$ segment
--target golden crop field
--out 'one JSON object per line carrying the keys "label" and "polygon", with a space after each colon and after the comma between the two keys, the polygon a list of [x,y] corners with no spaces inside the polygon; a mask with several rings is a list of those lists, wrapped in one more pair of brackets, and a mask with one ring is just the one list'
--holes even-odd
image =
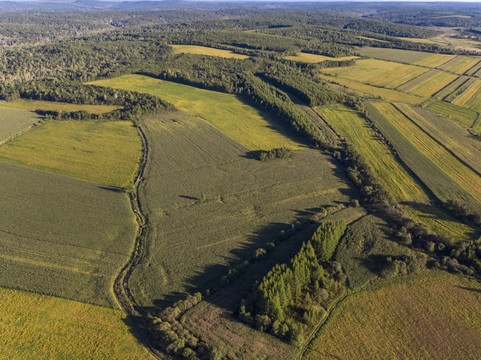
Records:
{"label": "golden crop field", "polygon": [[323,106],[316,109],[321,115],[331,126],[351,143],[352,143],[365,159],[387,189],[400,201],[404,201],[428,203],[429,199],[423,189],[409,173],[397,160],[390,151],[380,140],[376,139],[376,135],[363,118],[357,112],[342,105],[335,105],[333,106]]}
{"label": "golden crop field", "polygon": [[460,61],[459,61],[455,64],[452,66],[445,69],[445,70],[459,74],[463,74],[467,72],[467,71],[475,66],[480,60],[480,58],[463,56]]}
{"label": "golden crop field", "polygon": [[[459,96],[464,98],[460,101],[463,102],[466,98],[470,98],[469,99],[465,101],[464,106],[469,109],[475,111],[481,112],[481,80],[476,80],[476,82],[462,94]],[[455,99],[455,103],[459,99]]]}
{"label": "golden crop field", "polygon": [[209,47],[193,45],[175,45],[170,45],[174,50],[173,54],[179,54],[184,53],[204,55],[221,57],[225,58],[244,59],[250,58],[248,56],[243,54],[239,54],[229,50],[218,49]]}
{"label": "golden crop field", "polygon": [[417,85],[412,87],[407,91],[420,96],[429,97],[445,87],[457,79],[457,75],[451,74],[444,72],[440,72],[435,74],[429,78]]}
{"label": "golden crop field", "polygon": [[381,88],[374,86],[369,85],[353,80],[338,77],[334,77],[322,74],[318,75],[324,80],[336,83],[344,86],[372,97],[381,98],[388,101],[399,102],[405,102],[411,104],[420,104],[426,99],[416,95],[404,93],[396,90]]}
{"label": "golden crop field", "polygon": [[2,300],[2,305],[0,309],[0,339],[1,357],[5,359],[19,360],[28,359],[126,359],[150,359],[151,355],[147,351],[134,337],[125,321],[125,317],[121,311],[59,298],[15,290],[0,288],[0,296]]}
{"label": "golden crop field", "polygon": [[395,127],[404,134],[414,146],[430,159],[451,178],[476,198],[481,201],[481,178],[472,170],[465,165],[418,127],[402,113],[392,105],[387,103],[378,103],[374,105],[395,125]]}
{"label": "golden crop field", "polygon": [[301,52],[297,54],[284,57],[284,59],[289,60],[307,63],[317,63],[328,60],[335,61],[341,61],[346,60],[357,59],[358,57],[359,56],[354,56],[336,57],[338,58],[331,57],[315,54]]}
{"label": "golden crop field", "polygon": [[141,152],[141,142],[136,130],[131,122],[125,121],[98,122],[93,121],[51,121],[8,142],[0,147],[0,160],[56,173],[103,184],[120,187],[129,187],[137,170],[137,165]]}
{"label": "golden crop field", "polygon": [[452,103],[459,106],[463,106],[478,92],[481,87],[481,80],[475,79],[473,79],[470,83],[468,88],[453,100]]}
{"label": "golden crop field", "polygon": [[347,67],[321,69],[321,72],[338,77],[345,78],[362,82],[372,85],[385,87],[393,89],[418,76],[427,71],[428,69],[416,66],[401,64],[393,62],[371,59],[356,60],[356,65]]}
{"label": "golden crop field", "polygon": [[425,273],[397,279],[360,291],[349,296],[335,308],[304,356],[305,359],[389,359],[472,359],[481,357],[481,325],[481,287],[478,282],[462,278],[442,272],[425,272]]}
{"label": "golden crop field", "polygon": [[434,54],[431,55],[426,57],[422,59],[415,62],[413,64],[418,65],[430,67],[434,68],[439,66],[449,61],[455,57],[456,55]]}
{"label": "golden crop field", "polygon": [[110,112],[120,108],[119,106],[111,105],[90,105],[74,104],[58,102],[47,101],[33,100],[19,99],[14,101],[8,102],[0,102],[0,107],[12,108],[15,109],[31,111],[39,110],[65,112],[85,111],[89,113],[96,114],[101,114]]}
{"label": "golden crop field", "polygon": [[156,95],[173,104],[179,109],[204,119],[235,140],[252,150],[269,149],[281,147],[297,149],[303,146],[291,138],[280,124],[276,123],[273,118],[266,113],[256,109],[242,101],[239,97],[232,95],[193,87],[168,81],[164,81],[141,75],[127,75],[121,77],[93,82],[92,84],[152,94]]}

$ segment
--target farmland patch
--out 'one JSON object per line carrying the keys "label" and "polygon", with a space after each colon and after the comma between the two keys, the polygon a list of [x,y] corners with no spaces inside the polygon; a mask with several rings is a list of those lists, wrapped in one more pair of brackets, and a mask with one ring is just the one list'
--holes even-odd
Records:
{"label": "farmland patch", "polygon": [[0,143],[4,142],[11,137],[27,129],[41,120],[41,117],[31,113],[25,111],[0,107]]}
{"label": "farmland patch", "polygon": [[174,50],[173,54],[180,54],[185,53],[203,55],[214,56],[226,58],[245,59],[250,58],[247,55],[239,54],[229,50],[218,49],[209,47],[193,45],[170,45]]}
{"label": "farmland patch", "polygon": [[90,105],[74,104],[58,102],[47,101],[33,100],[19,99],[14,101],[8,102],[0,102],[0,107],[4,107],[9,108],[30,111],[40,110],[49,111],[55,111],[62,112],[60,111],[70,112],[81,111],[85,111],[92,114],[101,114],[110,112],[120,108],[119,106],[113,105]]}

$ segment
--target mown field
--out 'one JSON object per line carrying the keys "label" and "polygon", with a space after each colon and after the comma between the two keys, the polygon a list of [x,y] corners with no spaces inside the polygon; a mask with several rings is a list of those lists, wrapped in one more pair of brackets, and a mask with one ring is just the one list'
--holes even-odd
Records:
{"label": "mown field", "polygon": [[413,83],[409,88],[405,88],[404,90],[423,97],[429,97],[433,95],[453,82],[457,79],[456,75],[436,70],[431,70],[438,73],[434,73],[426,79],[422,79],[421,83]]}
{"label": "mown field", "polygon": [[121,311],[54,297],[15,290],[0,288],[0,295],[2,299],[2,306],[0,312],[0,347],[2,351],[1,357],[7,359],[103,359],[150,359],[151,355],[146,350],[133,336],[128,325],[124,323],[125,317]]}
{"label": "mown field", "polygon": [[304,356],[305,359],[333,358],[352,359],[360,358],[379,359],[472,359],[481,357],[479,343],[481,339],[481,310],[480,306],[481,294],[481,286],[477,282],[441,272],[426,272],[426,273],[393,280],[351,295],[335,308],[327,322],[321,329]]}
{"label": "mown field", "polygon": [[218,284],[218,278],[227,271],[229,262],[250,259],[257,248],[279,238],[283,231],[291,231],[291,223],[302,215],[307,215],[324,205],[347,201],[350,193],[341,171],[337,170],[327,157],[314,150],[295,151],[291,158],[263,162],[250,158],[248,150],[203,120],[181,112],[172,112],[144,120],[144,125],[150,146],[149,159],[140,192],[142,204],[151,224],[148,255],[134,272],[131,281],[132,290],[141,304],[149,305],[156,300],[169,300],[192,288],[204,288]]}
{"label": "mown field", "polygon": [[40,116],[24,111],[0,107],[0,144],[4,142],[13,136],[27,129],[41,120]]}
{"label": "mown field", "polygon": [[477,65],[477,64],[480,60],[481,59],[477,57],[459,56],[457,57],[458,61],[456,63],[451,66],[447,67],[445,70],[459,74],[465,74],[466,72],[472,68]]}
{"label": "mown field", "polygon": [[169,45],[174,49],[173,53],[176,54],[186,53],[212,56],[216,56],[226,58],[242,59],[246,59],[250,56],[239,54],[229,50],[225,50],[208,47],[203,46],[191,45]]}
{"label": "mown field", "polygon": [[396,90],[382,88],[366,84],[356,81],[343,78],[330,76],[322,74],[319,76],[324,80],[338,84],[361,93],[370,97],[379,98],[389,101],[404,102],[412,104],[419,104],[423,102],[425,98],[411,94],[404,93]]}
{"label": "mown field", "polygon": [[181,84],[156,79],[139,75],[127,75],[116,78],[98,81],[91,84],[153,94],[173,104],[179,109],[204,119],[235,140],[251,150],[269,149],[279,147],[285,147],[296,149],[302,147],[298,142],[290,138],[285,129],[269,115],[246,104],[239,98],[233,95],[201,89]]}
{"label": "mown field", "polygon": [[51,121],[12,140],[0,147],[0,160],[16,164],[35,168],[111,186],[120,187],[129,187],[137,170],[137,163],[141,153],[141,142],[136,130],[131,122],[123,121],[100,122],[92,121]]}
{"label": "mown field", "polygon": [[465,85],[469,85],[466,89],[453,100],[452,103],[459,106],[465,106],[469,108],[468,104],[472,98],[476,95],[481,88],[481,80],[474,79]]}
{"label": "mown field", "polygon": [[407,106],[398,105],[402,112],[390,104],[384,103],[378,103],[376,106],[407,139],[420,151],[424,154],[435,164],[450,177],[478,200],[481,200],[481,177],[452,154],[448,152],[445,148],[416,126],[405,114],[409,116],[416,116],[410,112]]}
{"label": "mown field", "polygon": [[429,70],[426,68],[402,64],[394,62],[371,59],[365,59],[361,60],[358,60],[354,66],[334,68],[321,69],[321,72],[334,76],[367,83],[367,84],[394,89],[412,79]]}
{"label": "mown field", "polygon": [[113,307],[114,302],[111,288],[113,279],[126,261],[132,248],[136,230],[136,226],[127,195],[87,182],[41,171],[0,162],[0,169],[2,174],[0,206],[3,210],[0,220],[0,265],[3,275],[0,279],[0,286],[15,288]]}
{"label": "mown field", "polygon": [[284,59],[294,61],[308,63],[317,63],[328,60],[335,61],[341,61],[355,59],[359,58],[357,56],[353,56],[337,57],[336,58],[315,54],[301,52],[297,54],[284,57]]}
{"label": "mown field", "polygon": [[93,114],[101,114],[110,112],[120,108],[114,105],[91,105],[73,104],[67,103],[46,101],[34,100],[19,99],[14,101],[8,102],[0,102],[0,108],[9,108],[30,111],[40,110],[51,111],[63,111],[67,112],[82,111],[86,111]]}

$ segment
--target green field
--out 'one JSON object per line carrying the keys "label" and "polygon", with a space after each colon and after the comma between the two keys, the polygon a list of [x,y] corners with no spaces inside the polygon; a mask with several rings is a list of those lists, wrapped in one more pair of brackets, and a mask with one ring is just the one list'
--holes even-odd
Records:
{"label": "green field", "polygon": [[136,226],[127,195],[87,182],[41,171],[0,162],[2,176],[0,206],[3,210],[0,220],[0,264],[3,274],[0,280],[0,286],[22,289],[102,305],[113,306],[114,302],[111,288],[113,279],[127,260],[133,244]]}
{"label": "green field", "polygon": [[424,66],[430,67],[434,68],[440,66],[454,58],[456,55],[433,54],[432,54],[422,59],[415,62],[414,64]]}
{"label": "green field", "polygon": [[8,102],[0,102],[0,107],[4,108],[8,108],[31,111],[39,110],[52,111],[63,111],[67,112],[82,111],[86,111],[92,114],[101,114],[113,111],[120,108],[119,106],[111,105],[88,105],[74,104],[58,102],[45,101],[33,100],[19,99],[14,101]]}
{"label": "green field", "polygon": [[425,97],[429,97],[436,93],[447,86],[453,82],[458,78],[456,75],[443,72],[439,72],[436,74],[434,74],[420,83],[413,86],[406,90],[414,94]]}
{"label": "green field", "polygon": [[356,59],[359,57],[355,56],[335,57],[337,58],[320,55],[308,53],[300,52],[299,54],[284,57],[284,59],[289,60],[300,62],[309,63],[318,63],[324,61],[330,60],[331,61],[342,61],[347,60]]}
{"label": "green field", "polygon": [[422,187],[397,160],[387,147],[376,137],[376,135],[359,113],[342,105],[336,105],[328,107],[319,107],[318,110],[322,117],[327,120],[330,125],[353,145],[357,150],[366,160],[379,179],[390,193],[400,201],[418,202],[427,203],[429,199]]}
{"label": "green field", "polygon": [[91,83],[97,85],[147,93],[159,96],[163,99],[173,104],[179,109],[204,119],[235,140],[252,150],[268,149],[282,147],[294,149],[301,147],[299,143],[291,139],[281,125],[275,122],[271,116],[246,104],[239,98],[233,95],[201,89],[181,84],[156,79],[139,75],[128,75],[117,78],[104,80]]}
{"label": "green field", "polygon": [[392,105],[387,103],[377,103],[375,105],[379,111],[390,120],[393,125],[421,152],[431,160],[437,166],[458,184],[475,197],[478,201],[481,200],[481,178],[472,170],[465,165],[458,159],[449,152],[420,129],[402,113]]}
{"label": "green field", "polygon": [[415,95],[405,93],[395,90],[387,89],[369,85],[356,81],[343,78],[330,76],[322,74],[319,76],[324,80],[338,84],[354,90],[371,97],[379,98],[383,99],[387,101],[404,102],[411,104],[418,104],[422,103],[426,99]]}
{"label": "green field", "polygon": [[225,58],[244,59],[250,58],[247,55],[239,54],[229,50],[225,50],[208,47],[203,46],[191,45],[170,45],[174,50],[173,54],[180,54],[184,53],[204,55],[212,56],[216,56]]}
{"label": "green field", "polygon": [[151,225],[148,255],[134,271],[131,281],[132,290],[139,302],[144,305],[150,305],[154,300],[167,299],[178,292],[182,293],[192,287],[203,289],[218,283],[218,278],[228,269],[224,266],[232,260],[251,258],[255,249],[277,239],[282,229],[291,229],[291,224],[301,212],[338,201],[348,201],[349,187],[343,180],[343,176],[330,161],[328,157],[315,150],[295,151],[291,158],[262,162],[249,158],[246,148],[237,143],[206,122],[181,112],[172,112],[144,120],[144,125],[150,146],[149,158],[143,183],[140,189],[140,196]]}
{"label": "green field", "polygon": [[372,85],[393,89],[420,75],[429,69],[410,65],[406,65],[393,62],[371,59],[356,60],[356,65],[347,67],[329,68],[321,69],[321,72],[334,76],[362,82]]}
{"label": "green field", "polygon": [[425,59],[432,56],[430,53],[415,51],[386,48],[368,47],[363,47],[358,50],[361,55],[373,58],[382,60],[386,60],[405,63],[416,63]]}
{"label": "green field", "polygon": [[428,272],[423,274],[396,279],[348,296],[332,313],[311,344],[304,358],[309,359],[428,359],[471,359],[481,357],[481,349],[479,345],[481,338],[481,288],[478,282],[461,278],[442,272]]}
{"label": "green field", "polygon": [[452,119],[466,126],[467,127],[471,127],[474,121],[477,117],[477,113],[471,110],[461,107],[455,105],[447,102],[441,101],[436,101],[429,104],[427,108],[440,114],[450,119]]}
{"label": "green field", "polygon": [[7,289],[0,288],[0,296],[2,300],[2,306],[0,312],[0,346],[2,350],[1,358],[18,360],[32,359],[150,359],[151,355],[146,350],[132,335],[121,311],[54,297]]}
{"label": "green field", "polygon": [[0,160],[56,173],[116,187],[129,187],[137,170],[137,164],[141,151],[141,142],[136,130],[130,122],[122,121],[103,122],[89,121],[51,121],[46,124],[38,127],[16,138],[0,147]]}
{"label": "green field", "polygon": [[34,124],[38,123],[41,119],[41,117],[26,111],[11,109],[0,107],[0,144],[4,142],[11,137],[16,135],[21,132],[26,130]]}

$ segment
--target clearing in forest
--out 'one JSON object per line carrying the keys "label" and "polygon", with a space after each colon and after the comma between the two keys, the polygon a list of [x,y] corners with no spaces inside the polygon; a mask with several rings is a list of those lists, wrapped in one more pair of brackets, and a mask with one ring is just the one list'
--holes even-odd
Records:
{"label": "clearing in forest", "polygon": [[420,75],[430,70],[426,68],[386,61],[371,59],[356,60],[356,65],[347,67],[329,68],[321,69],[320,71],[326,74],[358,81],[377,86],[393,89]]}
{"label": "clearing in forest", "polygon": [[399,62],[404,63],[415,63],[427,58],[432,55],[429,53],[416,51],[396,49],[387,48],[371,47],[363,47],[358,50],[361,55],[377,59],[384,60]]}
{"label": "clearing in forest", "polygon": [[180,54],[185,53],[203,55],[214,56],[226,58],[245,59],[249,58],[249,56],[241,54],[236,53],[230,50],[217,49],[215,48],[202,46],[192,45],[170,45],[174,50],[173,54]]}
{"label": "clearing in forest", "polygon": [[112,281],[128,258],[134,241],[136,226],[127,194],[88,182],[25,167],[0,162],[0,171],[2,175],[0,205],[3,210],[0,219],[0,266],[3,272],[0,282],[0,286],[15,288],[113,307]]}
{"label": "clearing in forest", "polygon": [[85,111],[92,114],[102,114],[110,112],[120,108],[119,106],[113,105],[86,105],[65,103],[59,102],[47,101],[33,100],[19,99],[14,101],[8,102],[0,102],[0,108],[9,108],[30,111],[40,110],[49,111],[55,111],[62,112],[60,111],[70,112],[81,111]]}
{"label": "clearing in forest", "polygon": [[25,111],[21,110],[11,109],[0,107],[0,143],[4,142],[11,137],[16,135],[27,129],[41,120],[41,117],[35,114]]}
{"label": "clearing in forest", "polygon": [[0,160],[16,164],[35,168],[81,179],[116,187],[126,187],[130,186],[136,173],[141,152],[141,142],[136,129],[130,121],[111,121],[107,122],[91,121],[60,121],[52,120],[8,142],[0,147]]}
{"label": "clearing in forest", "polygon": [[116,360],[131,359],[136,360],[151,359],[151,355],[147,351],[133,336],[128,325],[125,324],[125,317],[121,311],[54,297],[14,290],[0,288],[0,296],[2,300],[2,306],[0,312],[0,347],[2,351],[2,357],[9,359],[109,359]]}
{"label": "clearing in forest", "polygon": [[335,308],[304,356],[305,359],[333,358],[354,359],[360,358],[379,359],[437,359],[442,358],[471,359],[481,357],[481,349],[478,345],[481,341],[481,287],[478,282],[442,272],[426,272],[422,274],[394,279],[350,295]]}
{"label": "clearing in forest", "polygon": [[181,110],[202,118],[235,140],[251,150],[269,149],[283,147],[294,149],[301,148],[301,144],[291,138],[281,125],[277,123],[270,115],[247,104],[237,96],[198,88],[173,82],[165,81],[141,75],[127,75],[116,78],[97,81],[91,84],[147,93],[156,95],[173,104]]}
{"label": "clearing in forest", "polygon": [[145,119],[143,123],[150,149],[144,181],[139,189],[142,206],[148,217],[150,225],[148,255],[134,271],[131,281],[131,289],[141,305],[150,306],[155,300],[171,300],[188,290],[201,289],[217,285],[220,277],[226,273],[230,262],[252,259],[257,249],[279,238],[284,231],[291,232],[291,223],[301,216],[309,216],[321,206],[349,201],[350,190],[341,171],[337,169],[328,157],[315,150],[308,149],[293,152],[293,157],[262,162],[252,158],[248,150],[203,120],[182,112],[170,112]]}
{"label": "clearing in forest", "polygon": [[284,57],[284,59],[289,60],[300,62],[309,63],[318,63],[324,61],[343,61],[348,60],[355,59],[359,58],[356,56],[332,57],[321,55],[301,52],[294,55],[292,55]]}

